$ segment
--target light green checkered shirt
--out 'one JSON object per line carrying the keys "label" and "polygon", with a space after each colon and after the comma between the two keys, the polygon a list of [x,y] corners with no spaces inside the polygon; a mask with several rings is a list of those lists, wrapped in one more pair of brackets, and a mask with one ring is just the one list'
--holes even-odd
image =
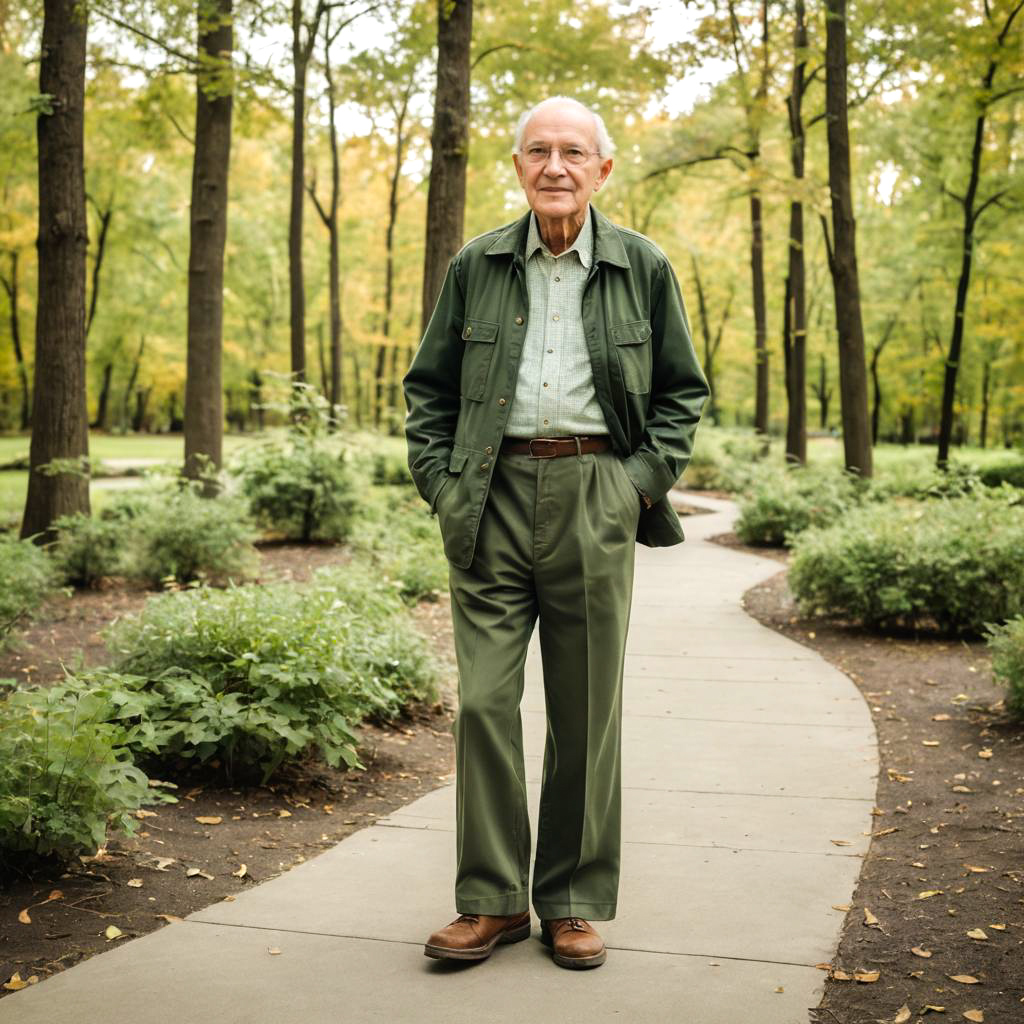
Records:
{"label": "light green checkered shirt", "polygon": [[556,258],[542,241],[535,216],[531,216],[525,255],[529,314],[516,388],[504,435],[523,438],[554,436],[608,434],[607,425],[596,397],[589,353],[585,340],[581,306],[584,287],[593,258],[593,224],[588,203],[584,224],[573,245]]}

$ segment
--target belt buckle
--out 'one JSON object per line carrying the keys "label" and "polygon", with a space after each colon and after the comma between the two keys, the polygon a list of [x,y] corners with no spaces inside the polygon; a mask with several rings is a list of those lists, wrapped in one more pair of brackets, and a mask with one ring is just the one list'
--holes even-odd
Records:
{"label": "belt buckle", "polygon": [[[555,439],[547,438],[533,438],[528,441],[530,457],[536,459],[542,459],[553,458],[557,456],[557,452],[554,448]],[[537,442],[546,443],[552,446],[549,454],[543,455],[539,455],[534,452],[534,444]]]}

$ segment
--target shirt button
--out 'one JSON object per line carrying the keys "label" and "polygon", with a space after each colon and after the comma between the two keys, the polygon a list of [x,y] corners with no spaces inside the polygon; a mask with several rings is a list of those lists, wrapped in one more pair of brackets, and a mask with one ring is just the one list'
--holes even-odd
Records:
{"label": "shirt button", "polygon": [[544,388],[546,388],[549,386],[547,382],[544,382],[543,385]]}
{"label": "shirt button", "polygon": [[524,322],[524,318],[521,316],[517,316],[515,319],[515,323],[518,325],[522,325]]}
{"label": "shirt button", "polygon": [[485,454],[489,455],[492,454],[493,450],[492,446],[487,446],[485,449]]}
{"label": "shirt button", "polygon": [[548,419],[544,419],[543,422],[544,425],[549,425],[549,421]]}
{"label": "shirt button", "polygon": [[552,348],[548,348],[547,351],[548,354],[553,353],[554,350]]}
{"label": "shirt button", "polygon": [[504,406],[506,403],[506,399],[504,398],[499,398],[498,403],[500,406]]}
{"label": "shirt button", "polygon": [[555,275],[554,279],[556,282],[560,282],[561,279],[560,276]]}
{"label": "shirt button", "polygon": [[560,318],[559,314],[555,313],[552,318],[554,321],[558,321]]}

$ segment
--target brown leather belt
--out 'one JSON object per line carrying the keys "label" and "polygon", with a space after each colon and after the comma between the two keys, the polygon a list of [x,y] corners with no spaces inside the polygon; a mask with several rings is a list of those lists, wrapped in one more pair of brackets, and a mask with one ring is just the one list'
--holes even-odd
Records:
{"label": "brown leather belt", "polygon": [[526,454],[536,458],[548,458],[595,453],[608,450],[612,447],[609,436],[576,436],[549,438],[515,439],[509,438],[504,440],[501,447],[502,452],[513,454]]}

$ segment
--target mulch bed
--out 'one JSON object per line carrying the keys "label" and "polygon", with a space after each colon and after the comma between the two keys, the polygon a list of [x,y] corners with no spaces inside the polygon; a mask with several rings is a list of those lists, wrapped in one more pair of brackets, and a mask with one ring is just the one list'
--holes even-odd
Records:
{"label": "mulch bed", "polygon": [[[877,1022],[982,1021],[986,1024],[1020,1024],[1024,1019],[1024,725],[1006,717],[1001,686],[993,681],[985,643],[952,640],[919,630],[877,634],[851,624],[801,616],[795,605],[783,571],[744,594],[745,609],[758,621],[816,651],[851,677],[871,710],[879,742],[880,768],[871,840],[857,888],[845,916],[838,953],[828,965],[823,999],[810,1015],[811,1024],[873,1024]],[[787,553],[744,546],[732,533],[712,539],[731,547],[787,561]]]}
{"label": "mulch bed", "polygon": [[[448,599],[445,594],[435,603],[423,602],[412,612],[442,665],[441,699],[432,705],[414,704],[392,722],[366,722],[357,728],[359,755],[367,771],[335,769],[311,758],[286,767],[267,786],[242,788],[217,784],[208,768],[191,777],[163,778],[180,802],[143,810],[135,837],[111,836],[100,853],[67,871],[39,868],[31,877],[21,874],[5,879],[0,887],[0,999],[26,982],[36,983],[119,943],[148,933],[282,873],[451,779],[454,767],[451,727],[457,697]],[[64,664],[101,664],[106,653],[98,632],[116,616],[140,609],[151,592],[120,587],[55,599],[0,659],[0,676],[44,683],[61,678]],[[318,566],[342,564],[349,557],[344,548],[292,545],[263,546],[261,580],[306,579]],[[105,932],[113,924],[122,933],[110,939]],[[217,825],[199,823],[198,818],[220,818]]]}

